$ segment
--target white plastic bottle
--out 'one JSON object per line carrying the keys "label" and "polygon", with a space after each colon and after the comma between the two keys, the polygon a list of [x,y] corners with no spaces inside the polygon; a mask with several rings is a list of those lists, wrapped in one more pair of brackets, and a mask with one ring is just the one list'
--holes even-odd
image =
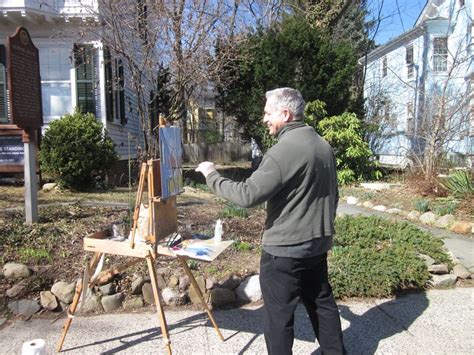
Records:
{"label": "white plastic bottle", "polygon": [[216,222],[214,234],[214,242],[216,243],[221,242],[222,238],[222,234],[223,230],[222,222],[219,218]]}

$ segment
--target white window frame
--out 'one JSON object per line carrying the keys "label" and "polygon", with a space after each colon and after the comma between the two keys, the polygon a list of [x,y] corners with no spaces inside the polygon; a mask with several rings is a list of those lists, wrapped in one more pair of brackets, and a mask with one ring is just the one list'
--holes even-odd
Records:
{"label": "white window frame", "polygon": [[[443,37],[439,36],[440,37],[434,37],[432,41],[433,51],[432,60],[433,72],[440,73],[446,72],[448,68],[448,37],[444,36]],[[443,48],[439,47],[437,47],[444,51],[440,53],[436,53],[437,48],[436,46],[436,42],[441,40],[445,42],[445,48],[443,45]],[[445,49],[445,54],[444,52]]]}

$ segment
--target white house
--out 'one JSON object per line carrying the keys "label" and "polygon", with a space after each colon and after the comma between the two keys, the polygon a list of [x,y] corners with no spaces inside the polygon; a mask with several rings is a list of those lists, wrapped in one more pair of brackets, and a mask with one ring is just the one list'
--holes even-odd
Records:
{"label": "white house", "polygon": [[[44,127],[43,132],[51,121],[73,111],[75,107],[80,107],[83,112],[92,112],[105,126],[114,142],[121,159],[127,159],[130,151],[133,159],[136,151],[135,147],[141,140],[142,125],[137,108],[137,96],[129,81],[130,75],[127,67],[120,58],[111,56],[110,51],[101,40],[85,41],[81,29],[81,24],[100,21],[100,13],[97,0],[0,0],[0,125],[9,123],[9,116],[7,100],[7,92],[5,42],[8,36],[13,34],[18,26],[24,26],[28,31],[34,44],[39,51]],[[144,5],[138,0],[135,5],[140,4]]]}
{"label": "white house", "polygon": [[428,0],[414,26],[411,30],[375,49],[358,62],[366,67],[364,94],[366,101],[366,116],[368,121],[381,125],[383,132],[382,136],[371,141],[374,151],[379,157],[382,164],[404,167],[425,158],[431,151],[442,152],[442,157],[452,160],[457,164],[472,166],[474,136],[472,84],[474,78],[473,67],[473,33],[474,0]]}

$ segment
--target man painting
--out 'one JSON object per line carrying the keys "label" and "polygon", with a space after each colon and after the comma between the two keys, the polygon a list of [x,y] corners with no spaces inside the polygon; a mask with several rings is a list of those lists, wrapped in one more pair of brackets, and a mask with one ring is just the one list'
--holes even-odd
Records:
{"label": "man painting", "polygon": [[219,175],[212,162],[201,162],[196,170],[203,174],[209,187],[219,196],[243,207],[252,207],[267,201],[267,215],[263,237],[263,248],[260,264],[260,281],[264,303],[264,335],[269,354],[291,354],[294,337],[294,313],[299,299],[304,303],[323,354],[341,354],[345,352],[342,337],[341,325],[338,311],[328,279],[327,262],[327,252],[331,249],[334,230],[334,222],[338,201],[338,188],[334,154],[328,143],[303,122],[304,101],[299,91],[289,88],[279,88],[266,93],[266,102],[263,121],[271,134],[279,141],[265,153],[260,165],[245,182],[235,182]]}

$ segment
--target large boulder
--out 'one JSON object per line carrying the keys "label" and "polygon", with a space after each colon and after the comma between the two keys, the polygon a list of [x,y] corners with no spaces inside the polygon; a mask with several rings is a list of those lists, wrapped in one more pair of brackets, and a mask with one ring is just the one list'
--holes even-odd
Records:
{"label": "large boulder", "polygon": [[223,288],[230,289],[228,290],[233,290],[239,286],[242,281],[242,278],[236,275],[232,274],[228,276],[228,277],[220,286]]}
{"label": "large boulder", "polygon": [[174,288],[179,285],[179,280],[178,276],[174,275],[171,275],[169,278],[168,283],[168,287],[173,288]]}
{"label": "large boulder", "polygon": [[165,288],[162,292],[162,296],[163,300],[166,305],[175,306],[183,305],[186,304],[187,298],[187,296],[185,292],[179,293],[172,288]]}
{"label": "large boulder", "polygon": [[450,214],[447,214],[442,216],[435,222],[435,226],[439,228],[447,228],[455,221],[455,217],[454,216]]}
{"label": "large boulder", "polygon": [[55,183],[45,183],[42,187],[42,191],[45,192],[49,192],[53,190],[57,187],[57,184]]}
{"label": "large boulder", "polygon": [[56,298],[54,294],[50,291],[41,291],[40,294],[40,302],[42,307],[50,311],[52,311],[58,308],[58,303]]}
{"label": "large boulder", "polygon": [[418,221],[421,214],[420,212],[416,211],[412,211],[408,213],[407,218],[408,219],[412,221]]}
{"label": "large boulder", "polygon": [[462,221],[455,221],[451,226],[450,230],[454,232],[454,233],[463,234],[470,234],[472,230],[472,227],[470,222]]}
{"label": "large boulder", "polygon": [[122,293],[118,293],[111,295],[103,296],[101,300],[102,307],[104,308],[105,312],[112,312],[121,307],[124,298],[124,294]]}
{"label": "large boulder", "polygon": [[140,308],[144,306],[144,303],[142,297],[138,297],[135,297],[127,299],[123,302],[123,309],[126,310],[135,310]]}
{"label": "large boulder", "polygon": [[182,291],[186,290],[189,287],[190,283],[189,277],[186,275],[181,275],[179,278],[179,289]]}
{"label": "large boulder", "polygon": [[236,296],[234,291],[225,288],[215,287],[217,288],[213,288],[210,292],[209,299],[209,303],[214,307],[218,307],[234,303],[236,299]]}
{"label": "large boulder", "polygon": [[[197,291],[193,285],[192,284],[189,290],[189,297],[192,303],[195,304],[199,304],[201,303],[201,299],[199,296]],[[205,300],[206,298],[206,285],[205,280],[203,277],[199,276],[195,278],[200,290],[204,298]]]}
{"label": "large boulder", "polygon": [[131,293],[134,294],[139,294],[142,292],[142,288],[145,282],[145,278],[144,280],[143,276],[138,276],[132,281],[131,288]]}
{"label": "large boulder", "polygon": [[348,196],[347,199],[347,204],[354,205],[356,205],[359,201],[356,197],[350,196]]}
{"label": "large boulder", "polygon": [[15,284],[10,288],[6,291],[6,293],[7,297],[12,298],[20,297],[26,294],[28,290],[28,279],[24,279],[19,282]]}
{"label": "large boulder", "polygon": [[244,301],[250,302],[254,302],[258,301],[262,299],[262,294],[259,279],[259,275],[255,275],[246,279],[237,287],[235,291],[238,298]]}
{"label": "large boulder", "polygon": [[104,295],[111,295],[115,294],[116,289],[115,284],[111,282],[104,285],[99,286],[99,289],[103,296]]}
{"label": "large boulder", "polygon": [[80,303],[78,308],[79,308],[80,313],[98,313],[103,311],[103,307],[102,307],[99,295],[93,292],[91,291],[93,290],[88,290],[85,299],[85,301]]}
{"label": "large boulder", "polygon": [[146,304],[155,304],[153,289],[151,283],[144,283],[142,287],[142,292],[143,298]]}
{"label": "large boulder", "polygon": [[428,267],[428,271],[433,274],[444,275],[442,274],[447,274],[449,273],[448,266],[445,264],[433,264]]}
{"label": "large boulder", "polygon": [[75,291],[76,286],[76,282],[69,283],[62,281],[58,281],[52,286],[51,291],[59,300],[67,304],[71,303],[73,299]]}
{"label": "large boulder", "polygon": [[20,263],[16,263],[12,262],[4,265],[3,270],[3,274],[5,278],[10,279],[19,279],[29,277],[32,273],[28,266]]}
{"label": "large boulder", "polygon": [[453,274],[446,274],[442,275],[432,275],[431,285],[435,288],[441,287],[441,288],[454,286],[456,282],[457,278],[457,276]]}
{"label": "large boulder", "polygon": [[25,299],[21,300],[15,300],[8,303],[8,307],[13,314],[28,317],[39,311],[41,308],[39,304],[36,301]]}
{"label": "large boulder", "polygon": [[453,274],[457,276],[458,278],[462,279],[466,279],[470,277],[470,272],[461,264],[456,264],[453,269]]}
{"label": "large boulder", "polygon": [[371,209],[375,206],[374,205],[371,201],[367,201],[363,202],[362,206],[366,208]]}
{"label": "large boulder", "polygon": [[436,214],[435,214],[431,212],[427,212],[423,214],[422,214],[419,219],[424,224],[428,225],[432,225],[436,222],[437,218]]}

